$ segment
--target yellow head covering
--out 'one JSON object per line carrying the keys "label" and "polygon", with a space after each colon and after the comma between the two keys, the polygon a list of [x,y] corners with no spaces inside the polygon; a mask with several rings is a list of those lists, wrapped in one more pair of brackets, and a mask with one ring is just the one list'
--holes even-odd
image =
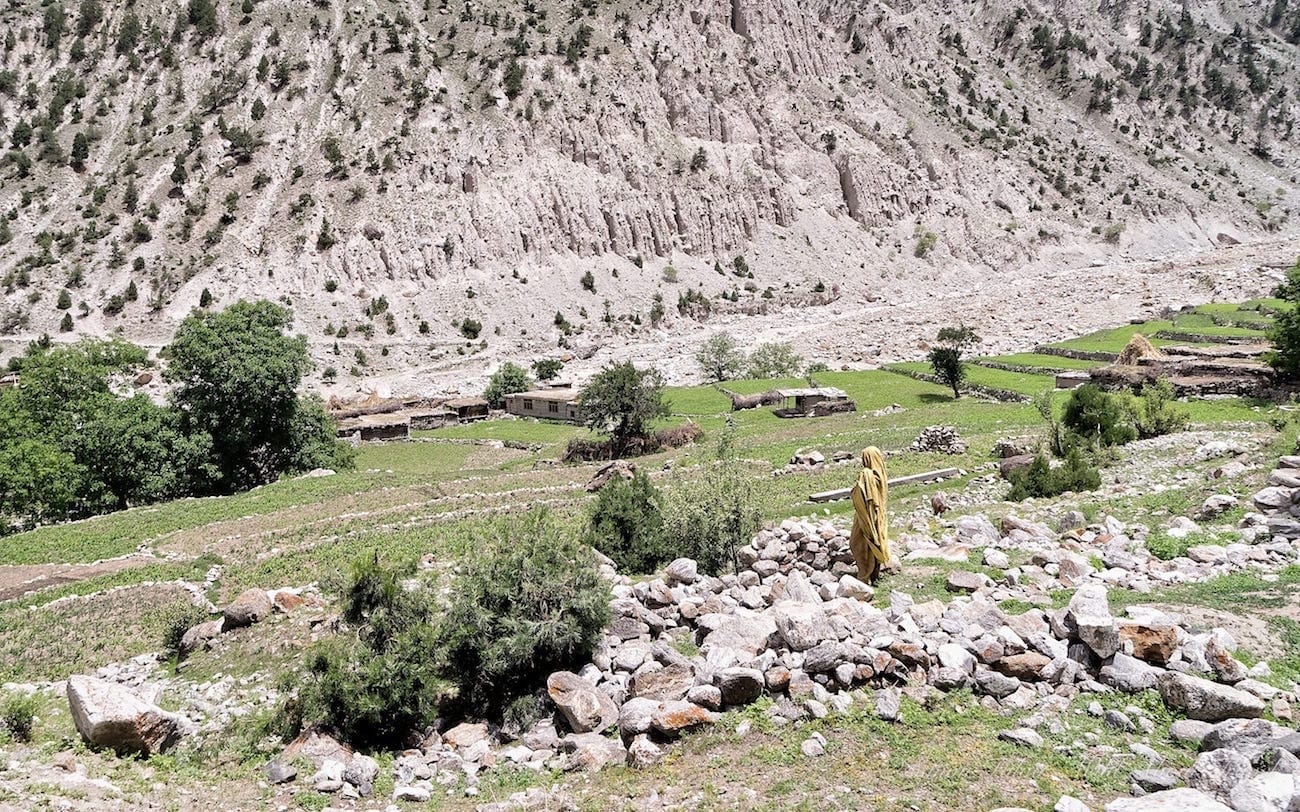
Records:
{"label": "yellow head covering", "polygon": [[851,491],[855,514],[850,540],[850,548],[858,567],[860,579],[870,582],[876,579],[882,566],[890,560],[887,507],[888,495],[888,479],[883,455],[879,448],[871,446],[862,450],[863,469]]}

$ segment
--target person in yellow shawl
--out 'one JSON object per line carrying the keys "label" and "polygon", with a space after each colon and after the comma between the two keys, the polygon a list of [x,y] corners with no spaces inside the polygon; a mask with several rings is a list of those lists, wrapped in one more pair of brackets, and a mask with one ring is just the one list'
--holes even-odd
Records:
{"label": "person in yellow shawl", "polygon": [[864,467],[851,491],[851,498],[855,513],[850,538],[850,549],[857,565],[859,578],[868,583],[875,582],[882,568],[890,562],[887,507],[888,495],[888,480],[883,454],[876,446],[869,446],[862,451],[862,462]]}

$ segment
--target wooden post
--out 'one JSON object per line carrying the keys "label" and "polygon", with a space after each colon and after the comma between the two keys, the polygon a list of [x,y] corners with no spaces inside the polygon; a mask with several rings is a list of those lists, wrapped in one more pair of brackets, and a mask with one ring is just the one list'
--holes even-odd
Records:
{"label": "wooden post", "polygon": [[[902,485],[931,482],[956,477],[961,473],[959,468],[946,468],[890,479],[888,484],[891,488]],[[852,488],[842,488],[809,495],[809,501],[817,503],[839,501],[849,497]]]}

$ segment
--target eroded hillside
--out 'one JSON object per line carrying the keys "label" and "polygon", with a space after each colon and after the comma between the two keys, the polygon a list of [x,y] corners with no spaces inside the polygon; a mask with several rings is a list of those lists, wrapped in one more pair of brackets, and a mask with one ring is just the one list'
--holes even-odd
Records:
{"label": "eroded hillside", "polygon": [[[898,331],[890,310],[932,302],[895,321],[923,323],[974,308],[992,339],[1115,320],[1184,299],[1256,294],[1269,283],[1259,265],[1295,259],[1298,0],[1212,4],[1136,3],[1066,4],[796,3],[786,0],[674,3],[255,2],[119,3],[73,0],[9,6],[0,80],[0,124],[8,151],[0,169],[1,240],[0,346],[11,353],[39,334],[114,333],[157,347],[192,307],[260,296],[292,304],[326,379],[345,391],[379,380],[410,391],[476,378],[494,359],[618,346],[652,358],[740,312],[747,332],[781,331],[832,363],[904,355],[927,330]],[[1193,256],[1241,242],[1211,273],[1190,266]],[[867,314],[884,328],[875,333],[853,326]],[[1009,298],[1016,317],[990,311]]]}

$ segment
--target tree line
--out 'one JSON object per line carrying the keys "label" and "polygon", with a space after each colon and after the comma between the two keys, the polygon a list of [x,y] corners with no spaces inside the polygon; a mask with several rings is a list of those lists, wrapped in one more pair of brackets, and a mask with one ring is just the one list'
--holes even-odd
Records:
{"label": "tree line", "polygon": [[132,380],[150,364],[144,349],[120,339],[85,339],[70,345],[55,345],[46,338],[33,343],[24,355],[10,360],[10,368],[19,372],[19,385],[0,391],[0,535],[45,522],[72,519],[179,497],[227,494],[270,482],[281,476],[320,467],[347,468],[353,464],[353,449],[336,439],[335,425],[318,398],[298,396],[297,388],[310,366],[305,338],[286,334],[293,320],[289,310],[269,302],[239,302],[220,312],[196,311],[182,321],[172,343],[163,349],[164,379],[172,386],[166,404],[158,404],[142,393],[128,394]]}

